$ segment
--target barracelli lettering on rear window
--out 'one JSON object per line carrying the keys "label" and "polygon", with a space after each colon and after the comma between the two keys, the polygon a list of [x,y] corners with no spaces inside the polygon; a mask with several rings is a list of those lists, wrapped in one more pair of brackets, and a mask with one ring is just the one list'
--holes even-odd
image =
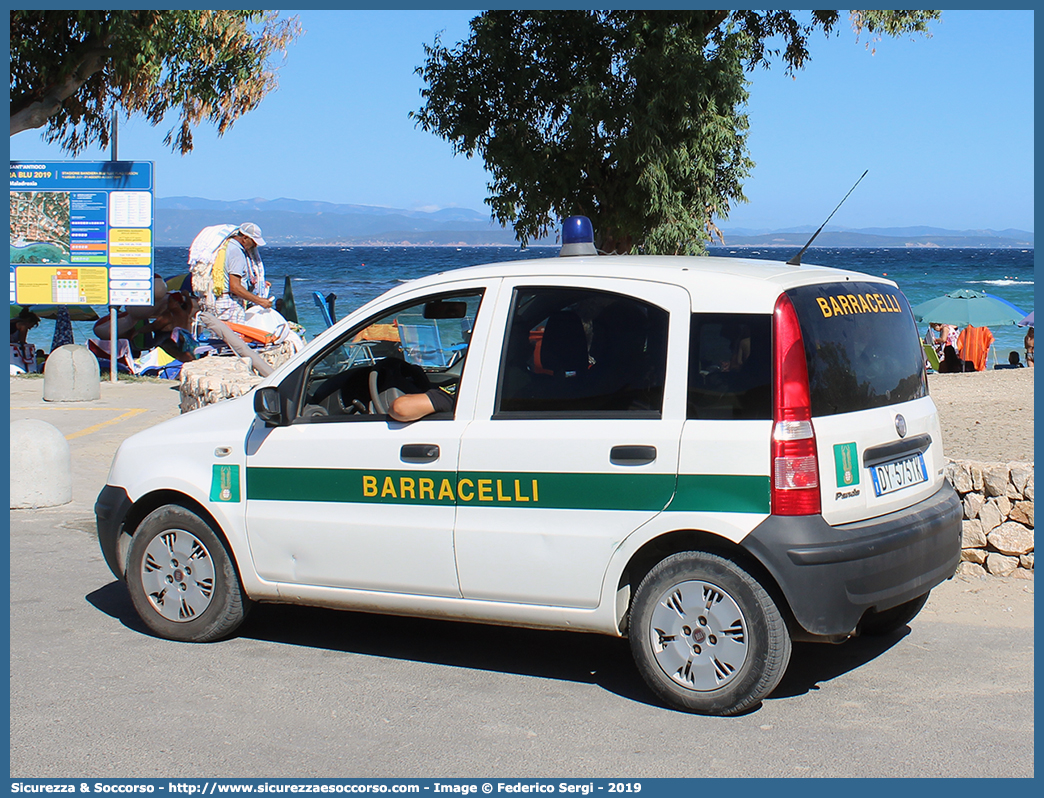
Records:
{"label": "barracelli lettering on rear window", "polygon": [[898,301],[893,295],[885,293],[867,293],[863,294],[840,294],[815,298],[824,318],[862,313],[901,313],[902,309]]}

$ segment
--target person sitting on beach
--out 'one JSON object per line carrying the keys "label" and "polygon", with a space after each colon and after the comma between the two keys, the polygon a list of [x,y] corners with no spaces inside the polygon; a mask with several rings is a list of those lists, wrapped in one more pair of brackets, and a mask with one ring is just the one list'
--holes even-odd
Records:
{"label": "person sitting on beach", "polygon": [[976,371],[974,364],[970,361],[962,360],[955,349],[952,345],[946,345],[943,352],[943,356],[940,361],[939,373],[958,373]]}
{"label": "person sitting on beach", "polygon": [[937,355],[941,355],[942,349],[944,342],[941,332],[942,325],[939,323],[930,323],[924,337],[924,342],[936,351]]}
{"label": "person sitting on beach", "polygon": [[188,362],[195,359],[195,350],[199,344],[190,332],[193,325],[193,320],[198,309],[198,302],[191,295],[185,295],[178,291],[168,293],[166,308],[150,325],[150,330],[154,335],[155,345],[180,362]]}
{"label": "person sitting on beach", "polygon": [[1030,367],[1033,367],[1034,361],[1034,330],[1033,326],[1030,326],[1024,339],[1024,346],[1026,354],[1026,360]]}
{"label": "person sitting on beach", "polygon": [[27,338],[29,331],[37,326],[40,322],[39,317],[27,308],[23,307],[18,316],[10,320],[10,343],[24,346],[27,342]]}
{"label": "person sitting on beach", "polygon": [[1009,352],[1008,364],[1004,365],[1000,364],[996,364],[994,367],[995,370],[1022,368],[1026,366],[1020,361],[1020,357],[1018,352],[1014,350]]}

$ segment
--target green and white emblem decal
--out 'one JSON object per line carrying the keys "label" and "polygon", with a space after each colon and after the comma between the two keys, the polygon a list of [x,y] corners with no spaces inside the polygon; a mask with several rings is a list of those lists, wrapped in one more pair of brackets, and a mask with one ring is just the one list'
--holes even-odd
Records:
{"label": "green and white emblem decal", "polygon": [[240,483],[239,464],[214,464],[212,474],[212,483],[210,493],[210,500],[214,502],[240,502]]}
{"label": "green and white emblem decal", "polygon": [[833,446],[836,472],[836,483],[838,487],[848,487],[859,484],[858,454],[856,442],[836,444]]}

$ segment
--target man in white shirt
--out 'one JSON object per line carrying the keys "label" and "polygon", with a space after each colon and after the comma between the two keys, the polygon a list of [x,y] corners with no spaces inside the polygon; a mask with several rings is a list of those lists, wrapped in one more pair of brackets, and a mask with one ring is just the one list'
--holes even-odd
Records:
{"label": "man in white shirt", "polygon": [[258,225],[249,222],[241,224],[228,240],[224,265],[226,276],[227,291],[215,299],[216,314],[220,320],[244,324],[246,304],[255,304],[265,308],[272,308],[273,300],[267,296],[269,287],[264,278],[264,267],[257,248],[265,243]]}

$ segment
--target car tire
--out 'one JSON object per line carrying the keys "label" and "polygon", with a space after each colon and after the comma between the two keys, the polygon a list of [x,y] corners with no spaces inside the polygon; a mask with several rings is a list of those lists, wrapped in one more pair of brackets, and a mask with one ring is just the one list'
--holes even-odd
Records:
{"label": "car tire", "polygon": [[188,642],[209,642],[226,637],[241,625],[251,604],[244,594],[232,560],[224,543],[208,523],[186,508],[175,505],[165,505],[150,513],[138,527],[131,541],[126,576],[129,593],[136,611],[152,632],[164,638]]}
{"label": "car tire", "polygon": [[659,698],[672,707],[699,714],[735,715],[755,706],[778,685],[790,660],[792,643],[785,621],[771,596],[749,573],[731,560],[708,553],[692,551],[674,554],[657,564],[646,576],[635,593],[629,620],[629,636],[633,657],[646,683]]}
{"label": "car tire", "polygon": [[881,636],[890,634],[906,626],[921,610],[925,604],[930,594],[930,592],[892,608],[879,612],[870,612],[865,615],[860,624],[860,633],[869,636]]}

